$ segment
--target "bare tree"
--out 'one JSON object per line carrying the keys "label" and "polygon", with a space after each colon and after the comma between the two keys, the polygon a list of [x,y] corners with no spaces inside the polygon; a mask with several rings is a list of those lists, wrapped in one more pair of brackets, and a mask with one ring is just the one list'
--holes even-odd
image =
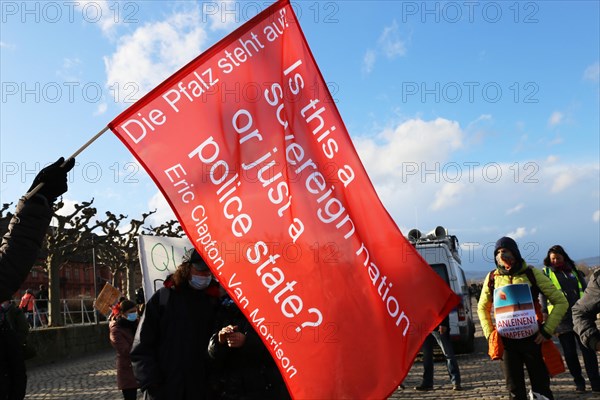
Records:
{"label": "bare tree", "polygon": [[54,205],[54,214],[49,233],[46,237],[44,248],[47,250],[46,266],[49,278],[49,324],[52,326],[58,326],[63,325],[60,300],[60,268],[67,263],[72,255],[85,250],[87,241],[85,240],[91,233],[94,229],[98,228],[98,221],[94,224],[90,224],[91,219],[96,215],[96,209],[92,207],[93,199],[91,201],[73,205],[75,210],[68,214],[61,215],[57,212],[62,209],[64,205],[62,200]]}
{"label": "bare tree", "polygon": [[154,236],[177,237],[184,237],[185,234],[178,220],[170,220],[156,227],[149,226],[144,233],[145,234]]}
{"label": "bare tree", "polygon": [[141,219],[131,219],[128,226],[124,229],[120,229],[120,223],[128,217],[121,214],[118,216],[110,212],[106,213],[108,217],[107,222],[101,225],[102,232],[105,239],[103,250],[100,254],[101,259],[105,264],[110,266],[113,275],[121,274],[127,277],[126,289],[124,295],[129,298],[133,298],[135,291],[135,275],[136,271],[140,271],[139,264],[137,238],[140,233],[147,218],[156,212],[156,210],[143,213]]}

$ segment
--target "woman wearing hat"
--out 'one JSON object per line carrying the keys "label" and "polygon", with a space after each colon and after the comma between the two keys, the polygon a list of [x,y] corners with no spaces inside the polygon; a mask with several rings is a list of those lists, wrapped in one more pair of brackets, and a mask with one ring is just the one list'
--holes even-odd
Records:
{"label": "woman wearing hat", "polygon": [[117,352],[117,386],[122,391],[124,400],[136,400],[138,384],[133,373],[130,354],[138,322],[137,306],[131,301],[126,299],[119,302],[113,311],[114,315],[109,324],[110,338],[111,343]]}

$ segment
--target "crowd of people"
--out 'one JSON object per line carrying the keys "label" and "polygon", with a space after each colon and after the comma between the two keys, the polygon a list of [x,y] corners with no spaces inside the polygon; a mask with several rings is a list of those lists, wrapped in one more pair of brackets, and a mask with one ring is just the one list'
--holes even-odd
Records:
{"label": "crowd of people", "polygon": [[[142,292],[134,301],[122,297],[115,307],[109,324],[110,340],[117,353],[117,385],[126,400],[135,399],[140,389],[146,400],[173,399],[242,399],[286,399],[290,397],[281,375],[269,352],[249,322],[215,279],[199,253],[194,248],[186,253],[175,273],[166,279],[164,285],[144,305]],[[600,380],[597,354],[600,350],[600,335],[595,320],[600,310],[600,271],[594,273],[589,282],[561,246],[553,246],[548,250],[542,271],[526,264],[514,239],[502,237],[495,243],[495,269],[487,275],[482,286],[477,309],[485,338],[496,338],[497,353],[510,399],[528,399],[524,368],[528,371],[531,395],[554,400],[543,352],[544,344],[557,336],[576,391],[583,392],[587,387],[576,349],[581,352],[590,388],[594,392],[600,392]],[[36,258],[49,225],[54,201],[67,190],[66,174],[74,166],[74,158],[65,162],[62,158],[37,174],[30,190],[38,191],[21,198],[0,245],[0,345],[0,399],[24,399],[27,381],[25,362],[26,336],[34,315],[32,304],[39,300],[38,308],[42,309],[48,297],[46,288],[41,286],[36,300],[33,291],[27,290],[18,308],[10,300],[27,276]],[[442,350],[453,389],[463,390],[460,371],[449,340],[449,325],[447,317],[426,339],[423,345],[423,380],[416,390],[433,390],[433,346],[436,342]],[[506,329],[498,318],[498,310],[506,308],[506,298],[524,288],[531,294],[518,307],[536,314],[535,324],[521,329]]]}

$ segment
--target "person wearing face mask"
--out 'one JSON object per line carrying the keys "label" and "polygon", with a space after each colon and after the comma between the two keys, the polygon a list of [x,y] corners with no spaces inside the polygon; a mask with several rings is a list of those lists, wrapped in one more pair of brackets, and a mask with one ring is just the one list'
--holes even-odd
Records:
{"label": "person wearing face mask", "polygon": [[[574,331],[572,308],[583,295],[587,285],[585,278],[582,272],[577,269],[574,263],[560,244],[550,247],[544,260],[544,274],[548,276],[557,289],[561,290],[567,299],[569,307],[564,317],[556,329],[556,333],[560,342],[568,369],[574,380],[576,392],[585,392],[586,386],[577,352],[577,346],[581,350],[585,367],[590,383],[593,392],[600,392],[600,378],[598,360],[595,352],[585,347]],[[545,316],[553,306],[547,304],[546,299],[542,298],[543,311]]]}
{"label": "person wearing face mask", "polygon": [[[504,349],[502,360],[502,367],[510,399],[528,400],[523,365],[527,367],[532,391],[549,399],[554,399],[550,386],[550,377],[542,355],[541,345],[545,340],[549,340],[568,308],[567,300],[561,291],[556,288],[548,277],[540,270],[529,266],[522,258],[516,242],[512,238],[502,237],[496,242],[494,253],[496,268],[487,275],[483,284],[483,288],[478,304],[478,313],[484,335],[487,340],[496,328]],[[553,306],[546,320],[542,323],[541,307],[538,296],[541,292]],[[494,308],[496,325],[492,323],[491,309]]]}
{"label": "person wearing face mask", "polygon": [[119,302],[115,308],[116,314],[109,324],[109,335],[110,341],[117,353],[116,359],[117,379],[117,387],[122,391],[124,400],[135,400],[137,396],[137,391],[138,385],[133,372],[130,355],[134,337],[138,323],[138,319],[137,306],[131,301],[126,299]]}
{"label": "person wearing face mask", "polygon": [[216,318],[215,328],[208,347],[208,353],[212,360],[209,377],[210,387],[211,392],[209,398],[213,400],[284,400],[290,399],[286,386],[273,358],[259,336],[243,313],[229,296],[222,297]]}
{"label": "person wearing face mask", "polygon": [[208,390],[206,379],[208,372],[208,344],[212,331],[218,300],[218,288],[207,265],[198,252],[193,249],[186,252],[175,272],[166,279],[163,287],[154,293],[147,303],[136,333],[131,353],[131,357],[134,373],[146,400],[197,400],[206,399]]}

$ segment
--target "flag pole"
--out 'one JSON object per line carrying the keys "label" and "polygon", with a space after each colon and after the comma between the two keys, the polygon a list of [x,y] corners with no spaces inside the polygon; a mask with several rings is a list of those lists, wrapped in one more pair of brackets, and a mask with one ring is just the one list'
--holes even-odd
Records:
{"label": "flag pole", "polygon": [[[64,161],[61,167],[65,165],[71,159],[76,157],[97,139],[109,129],[108,125],[96,134],[77,150],[68,158]],[[39,191],[44,184],[44,182],[41,182],[29,192],[24,195],[25,200],[29,199]]]}

